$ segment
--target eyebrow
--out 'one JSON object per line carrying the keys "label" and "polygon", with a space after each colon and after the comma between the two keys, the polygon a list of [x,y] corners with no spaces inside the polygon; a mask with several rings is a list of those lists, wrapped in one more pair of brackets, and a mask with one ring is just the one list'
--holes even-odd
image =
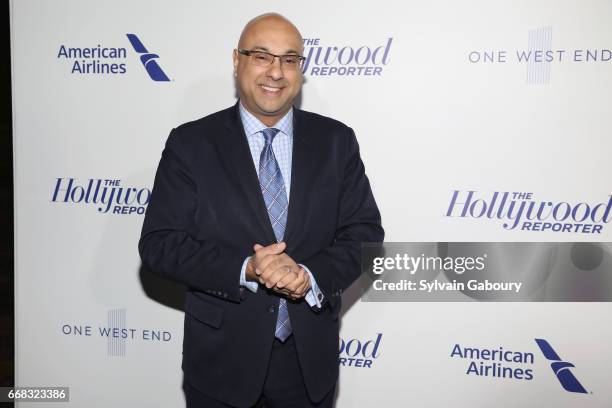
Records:
{"label": "eyebrow", "polygon": [[[266,52],[271,53],[269,49],[265,47],[261,46],[255,46],[250,49],[252,50],[260,50]],[[284,55],[293,54],[299,55],[299,54],[296,50],[290,49],[283,54],[280,55]]]}

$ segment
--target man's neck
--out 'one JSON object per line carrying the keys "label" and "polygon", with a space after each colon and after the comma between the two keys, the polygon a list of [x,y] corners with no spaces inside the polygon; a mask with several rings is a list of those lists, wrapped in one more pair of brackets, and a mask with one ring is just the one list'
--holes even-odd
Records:
{"label": "man's neck", "polygon": [[292,110],[292,106],[286,111],[281,114],[276,115],[272,116],[263,115],[259,115],[253,112],[242,103],[242,100],[239,101],[241,107],[247,112],[253,116],[263,124],[270,128],[274,127],[280,121]]}

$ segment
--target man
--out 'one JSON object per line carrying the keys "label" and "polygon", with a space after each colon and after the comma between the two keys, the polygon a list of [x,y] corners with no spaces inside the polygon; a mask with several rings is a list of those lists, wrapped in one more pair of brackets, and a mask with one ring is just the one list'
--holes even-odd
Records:
{"label": "man", "polygon": [[380,223],[380,215],[370,189],[353,131],[340,122],[291,107],[302,85],[303,41],[295,26],[279,14],[265,14],[246,24],[233,55],[234,71],[240,98],[235,106],[174,129],[169,136],[156,175],[152,198],[145,218],[139,248],[143,262],[158,274],[186,284],[183,362],[187,406],[194,407],[249,407],[263,400],[268,407],[332,407],[338,372],[339,315],[342,293],[360,274],[360,243],[366,241],[382,241],[384,233]]}

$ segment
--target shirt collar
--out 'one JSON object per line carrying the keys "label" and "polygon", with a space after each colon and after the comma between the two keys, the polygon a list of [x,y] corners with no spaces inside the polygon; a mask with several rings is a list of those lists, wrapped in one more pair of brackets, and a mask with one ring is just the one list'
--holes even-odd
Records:
{"label": "shirt collar", "polygon": [[[250,136],[260,132],[268,127],[256,118],[253,114],[246,110],[240,100],[239,105],[239,110],[240,116],[246,135]],[[274,125],[272,127],[277,129],[281,132],[290,137],[293,135],[293,107],[291,107],[289,111]]]}

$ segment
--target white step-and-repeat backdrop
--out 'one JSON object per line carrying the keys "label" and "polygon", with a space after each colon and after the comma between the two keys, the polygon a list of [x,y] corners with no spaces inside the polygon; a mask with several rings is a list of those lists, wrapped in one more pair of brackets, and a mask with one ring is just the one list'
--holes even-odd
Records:
{"label": "white step-and-repeat backdrop", "polygon": [[[76,1],[12,0],[11,5],[15,167],[16,253],[16,386],[70,386],[70,402],[53,407],[181,407],[182,288],[142,270],[136,246],[161,151],[171,128],[232,105],[236,99],[230,57],[244,23],[259,13],[276,10],[295,22],[304,36],[308,60],[299,107],[339,119],[355,129],[389,242],[488,241],[588,242],[610,241],[612,78],[611,1],[362,1],[330,2]],[[346,312],[342,321],[338,407],[541,407],[612,407],[610,302],[364,302],[357,285],[344,296]],[[604,250],[594,264],[570,263],[577,274],[600,273],[604,289],[610,282],[610,253]],[[563,363],[553,367],[534,339],[545,339]],[[571,392],[562,388],[569,371],[586,392]],[[526,215],[529,204],[547,210]],[[41,403],[21,403],[20,407],[39,407]],[[586,212],[600,208],[593,218]]]}

